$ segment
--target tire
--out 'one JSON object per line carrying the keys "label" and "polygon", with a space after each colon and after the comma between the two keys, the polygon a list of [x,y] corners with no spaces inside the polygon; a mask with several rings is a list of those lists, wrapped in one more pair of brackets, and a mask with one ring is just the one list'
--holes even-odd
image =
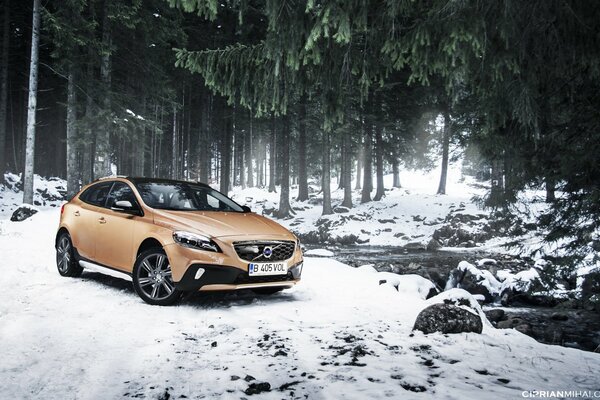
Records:
{"label": "tire", "polygon": [[152,248],[141,253],[136,260],[133,270],[132,278],[134,290],[142,300],[149,304],[163,306],[172,305],[180,299],[182,292],[176,289],[172,279],[170,263],[163,248]]}
{"label": "tire", "polygon": [[258,288],[250,289],[255,293],[261,295],[272,295],[281,291],[285,289],[284,287],[266,287],[264,288]]}
{"label": "tire", "polygon": [[59,274],[66,277],[78,277],[82,274],[83,268],[78,263],[76,259],[74,250],[70,236],[67,232],[62,232],[59,236],[56,243],[56,261]]}

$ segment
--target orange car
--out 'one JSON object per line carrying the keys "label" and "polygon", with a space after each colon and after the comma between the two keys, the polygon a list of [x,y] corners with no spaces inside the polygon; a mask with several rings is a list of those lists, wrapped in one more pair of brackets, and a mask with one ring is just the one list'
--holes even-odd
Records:
{"label": "orange car", "polygon": [[156,305],[168,305],[178,300],[182,292],[197,291],[250,289],[263,294],[270,294],[292,286],[299,282],[302,273],[303,259],[298,238],[279,224],[255,213],[205,184],[161,179],[119,177],[101,179],[87,186],[62,207],[59,229],[56,236],[57,266],[61,276],[79,276],[84,268],[131,279],[136,292],[145,302]]}

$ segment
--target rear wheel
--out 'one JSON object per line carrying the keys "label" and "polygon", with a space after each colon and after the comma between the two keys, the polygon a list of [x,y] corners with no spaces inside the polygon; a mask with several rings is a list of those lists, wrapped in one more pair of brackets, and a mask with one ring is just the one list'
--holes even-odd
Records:
{"label": "rear wheel", "polygon": [[139,296],[146,302],[153,305],[170,305],[176,302],[181,296],[181,292],[175,288],[172,278],[172,273],[170,263],[164,251],[160,247],[143,251],[138,257],[135,264],[132,277],[134,289]]}
{"label": "rear wheel", "polygon": [[77,277],[81,275],[83,269],[76,260],[70,236],[67,232],[62,232],[58,238],[56,246],[56,261],[59,274],[66,277]]}

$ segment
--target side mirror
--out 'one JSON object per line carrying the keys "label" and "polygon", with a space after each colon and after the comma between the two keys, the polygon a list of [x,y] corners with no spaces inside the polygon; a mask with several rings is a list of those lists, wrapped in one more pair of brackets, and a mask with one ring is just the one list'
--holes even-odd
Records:
{"label": "side mirror", "polygon": [[116,201],[112,207],[111,206],[111,210],[118,212],[122,212],[131,214],[138,215],[140,214],[138,209],[137,208],[133,206],[131,202],[126,200],[119,200],[121,201]]}
{"label": "side mirror", "polygon": [[250,213],[251,211],[250,207],[244,205],[243,207],[242,205],[242,209],[244,213]]}

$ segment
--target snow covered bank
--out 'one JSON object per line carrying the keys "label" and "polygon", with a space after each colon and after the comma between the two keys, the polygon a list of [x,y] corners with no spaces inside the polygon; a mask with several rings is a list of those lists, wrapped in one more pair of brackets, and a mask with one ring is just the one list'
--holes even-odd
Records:
{"label": "snow covered bank", "polygon": [[561,347],[543,345],[513,330],[497,330],[484,323],[483,334],[427,335],[411,331],[417,313],[433,301],[423,299],[421,290],[399,290],[392,284],[380,284],[382,275],[368,268],[353,269],[330,258],[307,258],[303,281],[298,287],[271,297],[259,297],[246,292],[192,296],[176,307],[161,308],[146,305],[134,294],[128,282],[87,272],[79,279],[60,278],[54,265],[53,241],[59,210],[45,209],[24,222],[0,221],[0,249],[4,262],[0,283],[3,289],[0,304],[0,339],[3,351],[0,367],[0,398],[86,399],[142,397],[155,399],[168,393],[173,398],[241,398],[253,383],[268,382],[272,390],[252,397],[268,399],[293,398],[325,399],[406,398],[432,398],[459,399],[481,397],[515,399],[525,390],[600,390],[600,355]]}

